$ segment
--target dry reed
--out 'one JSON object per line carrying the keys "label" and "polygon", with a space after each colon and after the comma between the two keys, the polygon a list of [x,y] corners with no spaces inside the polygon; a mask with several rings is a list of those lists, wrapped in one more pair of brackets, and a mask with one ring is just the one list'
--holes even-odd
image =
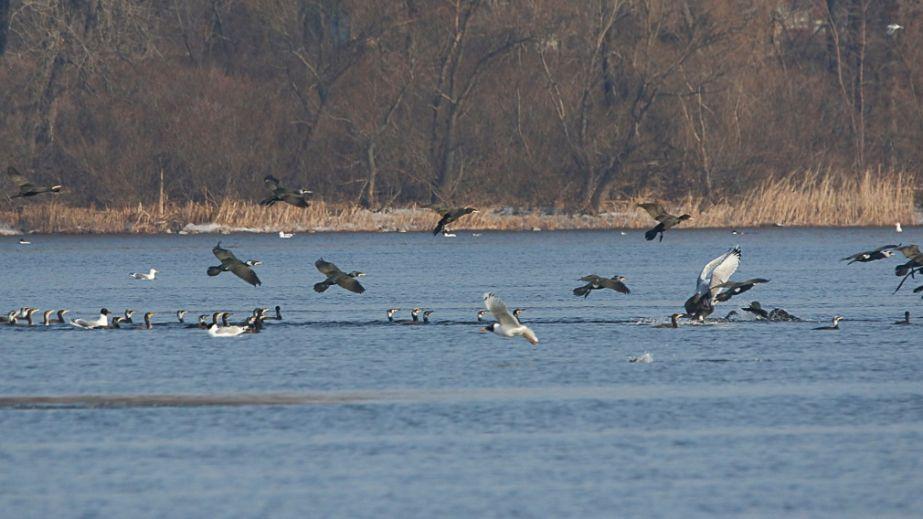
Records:
{"label": "dry reed", "polygon": [[[314,202],[307,210],[281,204],[268,208],[248,201],[224,200],[219,205],[199,203],[165,204],[162,215],[158,204],[102,209],[67,206],[53,199],[44,203],[30,201],[19,208],[0,211],[0,225],[41,233],[148,233],[188,231],[201,232],[228,230],[245,230],[257,232],[298,231],[422,231],[431,229],[439,218],[429,209],[415,206],[376,212],[353,206]],[[747,194],[710,203],[693,195],[666,205],[670,210],[689,213],[694,217],[683,227],[747,227],[779,223],[797,226],[864,226],[891,225],[895,222],[917,223],[914,205],[915,176],[904,173],[883,173],[870,171],[849,177],[828,172],[808,171],[765,182]],[[608,211],[599,215],[547,214],[541,211],[483,210],[462,220],[462,227],[473,230],[536,230],[643,228],[651,226],[651,218],[635,204],[654,197],[639,197],[611,203]]]}

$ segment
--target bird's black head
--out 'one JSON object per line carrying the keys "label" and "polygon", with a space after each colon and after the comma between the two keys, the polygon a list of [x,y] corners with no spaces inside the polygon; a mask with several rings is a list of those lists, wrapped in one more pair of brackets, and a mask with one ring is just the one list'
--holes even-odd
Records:
{"label": "bird's black head", "polygon": [[684,221],[690,219],[691,217],[692,216],[688,214],[684,214],[680,216],[677,218],[681,221]]}
{"label": "bird's black head", "polygon": [[465,207],[464,209],[464,213],[467,214],[469,214],[479,212],[477,209],[470,207]]}
{"label": "bird's black head", "polygon": [[106,308],[102,308],[100,312],[103,315],[109,315],[110,313],[110,311]]}

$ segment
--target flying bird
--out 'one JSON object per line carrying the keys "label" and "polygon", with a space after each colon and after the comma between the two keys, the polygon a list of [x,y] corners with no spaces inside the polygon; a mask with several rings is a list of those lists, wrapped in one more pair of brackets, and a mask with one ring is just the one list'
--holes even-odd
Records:
{"label": "flying bird", "polygon": [[626,278],[620,275],[616,275],[611,278],[606,278],[595,274],[590,274],[579,279],[582,281],[587,281],[586,285],[572,289],[575,296],[588,297],[592,290],[598,290],[608,288],[624,294],[630,294],[630,290],[623,282]]}
{"label": "flying bird", "polygon": [[6,173],[12,182],[17,185],[19,192],[9,198],[29,197],[45,193],[59,193],[63,187],[62,185],[44,186],[37,186],[31,183],[27,178],[22,175],[12,166],[7,168]]}
{"label": "flying bird", "polygon": [[848,265],[857,262],[869,262],[889,258],[894,254],[894,251],[899,245],[886,245],[873,250],[860,252],[841,259],[841,261],[849,261]]}
{"label": "flying bird", "polygon": [[909,261],[895,267],[895,276],[903,276],[903,278],[893,293],[897,293],[909,277],[914,277],[918,273],[923,273],[923,254],[917,245],[909,245],[901,246],[894,249],[901,252]]}
{"label": "flying bird", "polygon": [[264,179],[266,187],[272,192],[271,196],[260,201],[260,205],[271,206],[278,202],[284,202],[302,208],[307,208],[309,204],[305,197],[313,192],[305,189],[292,190],[281,185],[277,178],[271,175],[267,175]]}
{"label": "flying bird", "polygon": [[235,255],[229,251],[222,248],[220,241],[212,250],[213,254],[221,261],[221,265],[208,267],[207,272],[208,276],[216,276],[223,272],[229,271],[248,283],[254,286],[260,286],[261,282],[256,274],[249,265],[237,259]]}
{"label": "flying bird", "polygon": [[714,305],[717,301],[715,290],[718,286],[728,282],[730,277],[737,269],[740,263],[741,251],[740,247],[736,247],[709,262],[703,269],[697,281],[696,293],[686,301],[685,306],[686,314],[695,319],[702,320],[714,311]]}
{"label": "flying bird", "polygon": [[326,276],[325,280],[314,285],[314,290],[319,293],[326,291],[331,286],[335,284],[349,291],[361,294],[365,289],[356,278],[366,276],[363,272],[355,271],[345,273],[339,269],[336,265],[321,258],[314,263],[317,270]]}
{"label": "flying bird", "polygon": [[515,316],[510,312],[505,304],[499,297],[492,293],[486,293],[484,296],[484,303],[487,310],[491,312],[497,321],[481,329],[482,332],[491,332],[502,337],[507,338],[518,336],[523,337],[533,345],[537,345],[539,341],[534,332],[528,327],[521,324]]}
{"label": "flying bird", "polygon": [[672,215],[667,212],[660,203],[641,203],[637,206],[646,210],[652,218],[659,222],[656,226],[645,232],[645,240],[652,241],[659,233],[660,237],[659,241],[662,242],[664,232],[669,229],[690,218],[690,214],[683,214],[679,216]]}
{"label": "flying bird", "polygon": [[458,208],[449,210],[443,213],[441,218],[433,231],[434,236],[438,235],[440,232],[447,233],[446,226],[451,223],[453,223],[462,217],[469,214],[479,212],[477,209],[469,207],[462,208]]}

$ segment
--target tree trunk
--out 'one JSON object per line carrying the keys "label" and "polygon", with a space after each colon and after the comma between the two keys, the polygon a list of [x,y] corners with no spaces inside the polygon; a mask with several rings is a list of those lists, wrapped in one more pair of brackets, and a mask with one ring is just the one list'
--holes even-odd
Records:
{"label": "tree trunk", "polygon": [[365,195],[363,201],[366,208],[371,209],[375,209],[377,204],[377,173],[378,175],[376,160],[376,144],[373,138],[367,141],[365,152],[365,159],[367,171],[367,182]]}
{"label": "tree trunk", "polygon": [[47,80],[41,95],[37,101],[37,119],[33,141],[33,157],[37,150],[54,142],[55,125],[58,106],[58,83],[65,64],[65,59],[61,54],[57,54],[51,61],[47,75]]}
{"label": "tree trunk", "polygon": [[4,55],[8,39],[8,35],[10,20],[10,0],[0,0],[0,58]]}

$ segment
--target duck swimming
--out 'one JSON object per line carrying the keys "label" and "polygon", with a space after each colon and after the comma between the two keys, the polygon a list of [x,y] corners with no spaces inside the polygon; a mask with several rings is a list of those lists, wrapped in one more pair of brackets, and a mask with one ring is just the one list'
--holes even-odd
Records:
{"label": "duck swimming", "polygon": [[895,321],[895,323],[893,324],[900,325],[907,325],[911,324],[910,321],[910,313],[909,311],[905,311],[903,320]]}

